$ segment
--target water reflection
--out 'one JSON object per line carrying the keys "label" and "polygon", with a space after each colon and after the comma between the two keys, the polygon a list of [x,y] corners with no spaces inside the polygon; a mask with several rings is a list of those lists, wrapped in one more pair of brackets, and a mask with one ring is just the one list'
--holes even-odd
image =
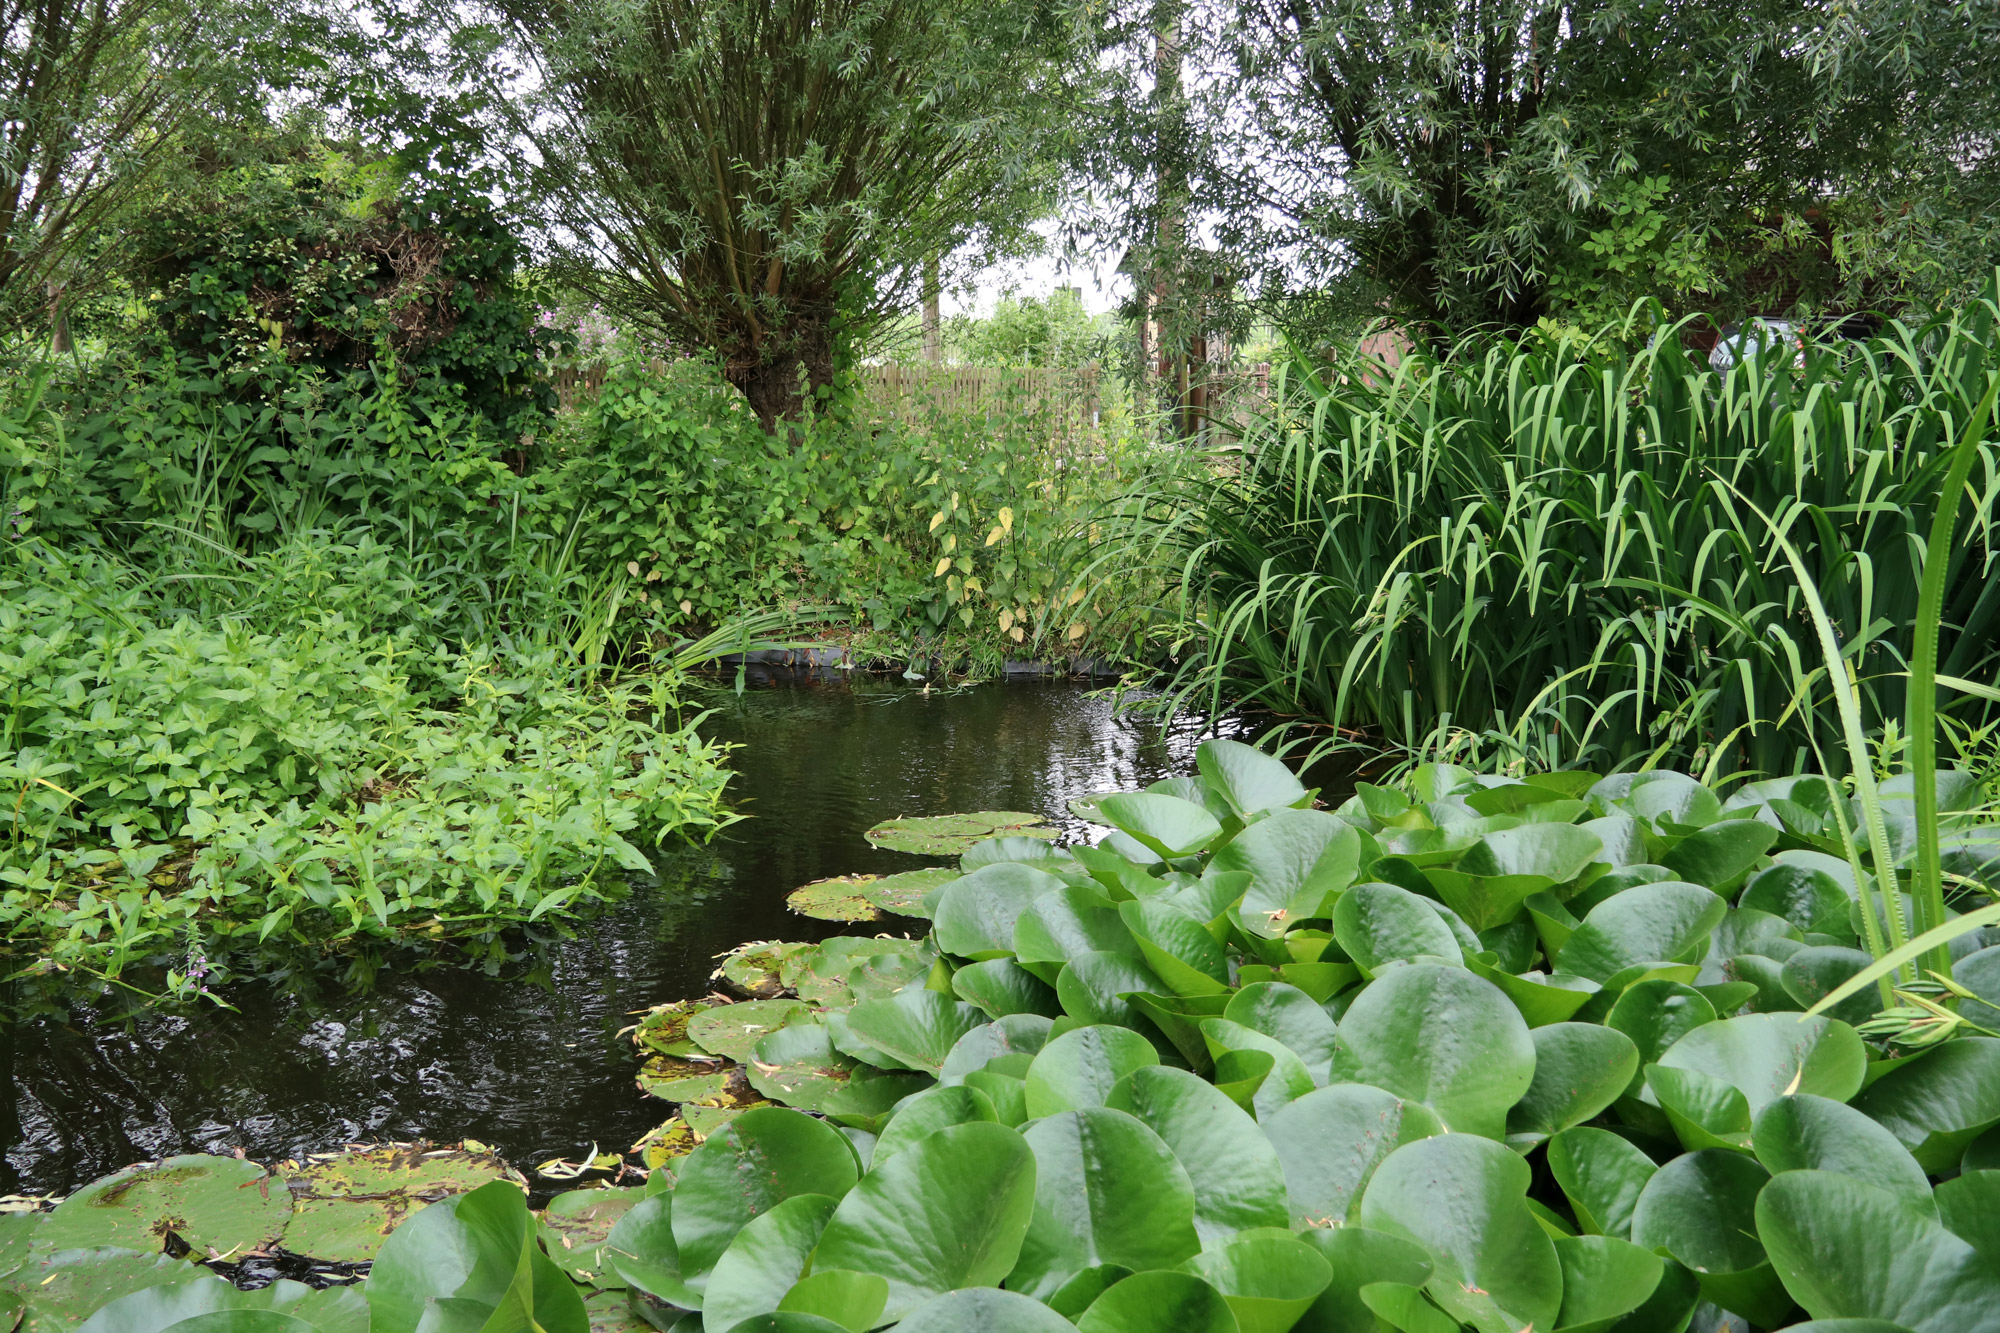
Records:
{"label": "water reflection", "polygon": [[[497,941],[476,967],[410,951],[293,966],[268,983],[239,984],[228,995],[240,1010],[160,1014],[108,998],[11,1024],[0,1041],[12,1091],[4,1110],[4,1191],[62,1192],[133,1161],[186,1151],[238,1149],[266,1161],[358,1140],[477,1137],[520,1164],[579,1154],[592,1143],[623,1148],[663,1117],[664,1106],[636,1093],[629,1045],[618,1035],[633,1009],[706,991],[715,956],[751,938],[815,939],[842,928],[791,915],[783,896],[809,879],[860,871],[892,872],[926,862],[869,847],[859,834],[880,819],[988,808],[1046,812],[1076,836],[1086,828],[1065,812],[1068,798],[1191,771],[1201,729],[1115,715],[1109,701],[1070,684],[1004,684],[946,692],[809,675],[762,681],[741,696],[717,690],[705,731],[738,744],[732,793],[748,818],[705,847],[677,849],[661,857],[659,879],[602,908],[566,938]],[[372,987],[357,991],[346,977],[379,966]]]}

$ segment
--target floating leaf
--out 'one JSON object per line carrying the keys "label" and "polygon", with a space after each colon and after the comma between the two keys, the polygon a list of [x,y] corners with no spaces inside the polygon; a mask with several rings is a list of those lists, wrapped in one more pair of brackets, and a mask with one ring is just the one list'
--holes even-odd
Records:
{"label": "floating leaf", "polygon": [[903,1099],[893,1110],[878,1135],[871,1161],[871,1170],[932,1132],[956,1124],[998,1121],[991,1101],[975,1088],[958,1085],[934,1087]]}
{"label": "floating leaf", "polygon": [[863,891],[878,878],[872,875],[850,875],[812,881],[788,894],[785,902],[794,912],[817,919],[842,922],[867,922],[881,919],[882,913]]}
{"label": "floating leaf", "polygon": [[1058,836],[1057,830],[1041,826],[1041,816],[1023,812],[983,811],[970,813],[890,820],[868,830],[864,835],[871,844],[889,850],[936,856],[960,856],[977,842],[1004,834],[1052,840]]}
{"label": "floating leaf", "polygon": [[74,1193],[44,1219],[31,1243],[40,1251],[111,1247],[157,1252],[170,1230],[201,1254],[220,1254],[252,1249],[283,1234],[291,1218],[291,1198],[284,1181],[255,1164],[235,1158],[195,1154],[132,1167],[95,1181]]}
{"label": "floating leaf", "polygon": [[704,1051],[740,1063],[750,1059],[752,1051],[763,1038],[792,1022],[812,1022],[812,1010],[801,1002],[792,1000],[762,1000],[715,1006],[691,1018],[686,1027],[687,1036]]}
{"label": "floating leaf", "polygon": [[939,889],[960,877],[960,872],[946,867],[936,867],[900,873],[870,880],[860,885],[860,892],[872,904],[884,913],[927,920],[930,912],[925,902]]}
{"label": "floating leaf", "polygon": [[413,1212],[447,1197],[470,1192],[498,1179],[521,1180],[494,1153],[418,1144],[355,1149],[282,1164],[279,1168],[293,1193],[294,1216],[284,1232],[284,1247],[292,1252],[331,1262],[358,1262],[374,1258],[385,1238]]}
{"label": "floating leaf", "polygon": [[828,1029],[822,1024],[798,1022],[764,1035],[753,1047],[744,1071],[751,1086],[766,1098],[803,1111],[827,1112],[829,1099],[849,1087],[856,1065],[833,1048]]}
{"label": "floating leaf", "polygon": [[24,1302],[23,1333],[67,1333],[104,1305],[127,1294],[169,1283],[184,1283],[202,1273],[190,1263],[153,1251],[147,1254],[123,1248],[67,1248],[54,1252],[37,1251],[5,1278],[5,1286]]}
{"label": "floating leaf", "polygon": [[1904,1198],[1914,1209],[1935,1215],[1931,1186],[1921,1166],[1888,1130],[1851,1106],[1805,1093],[1771,1101],[1756,1118],[1752,1139],[1755,1156],[1774,1176],[1791,1170],[1828,1170],[1845,1174]]}
{"label": "floating leaf", "polygon": [[645,1197],[644,1188],[601,1188],[566,1192],[552,1199],[540,1216],[540,1230],[548,1254],[565,1272],[600,1286],[623,1286],[622,1281],[609,1271],[601,1250],[618,1220]]}
{"label": "floating leaf", "polygon": [[1661,1259],[1651,1252],[1624,1240],[1604,1236],[1558,1237],[1552,1240],[1563,1272],[1563,1297],[1556,1328],[1608,1327],[1610,1322],[1641,1307],[1658,1286],[1665,1268]]}

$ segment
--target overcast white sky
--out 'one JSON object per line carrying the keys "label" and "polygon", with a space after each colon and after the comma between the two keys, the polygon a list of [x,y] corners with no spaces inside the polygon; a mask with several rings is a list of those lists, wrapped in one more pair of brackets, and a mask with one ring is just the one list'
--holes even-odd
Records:
{"label": "overcast white sky", "polygon": [[1127,279],[1115,273],[1116,255],[1097,257],[1095,263],[1081,266],[1068,265],[1054,256],[995,266],[979,275],[974,293],[946,292],[940,304],[944,314],[990,315],[998,298],[1009,293],[1024,297],[1044,297],[1060,286],[1081,288],[1084,310],[1093,316],[1113,309],[1127,289]]}

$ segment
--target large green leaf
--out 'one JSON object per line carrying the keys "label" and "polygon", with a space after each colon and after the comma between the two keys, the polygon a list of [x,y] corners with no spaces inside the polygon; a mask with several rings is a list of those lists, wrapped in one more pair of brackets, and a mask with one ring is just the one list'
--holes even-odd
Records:
{"label": "large green leaf", "polygon": [[1011,1055],[1033,1057],[1048,1043],[1053,1027],[1052,1021],[1035,1015],[1011,1015],[972,1030],[961,1037],[953,1047],[940,1071],[939,1082],[947,1086],[963,1082],[966,1074],[983,1068],[992,1060]]}
{"label": "large green leaf", "polygon": [[548,1333],[588,1333],[588,1317],[574,1283],[536,1245],[536,1229],[522,1190],[510,1182],[496,1181],[471,1192],[446,1199],[415,1214],[392,1233],[373,1262],[368,1287],[372,1333],[413,1333],[439,1302],[448,1302],[454,1313],[453,1326],[476,1329],[495,1316],[508,1328],[524,1328],[529,1318]]}
{"label": "large green leaf", "polygon": [[1118,1081],[1134,1070],[1160,1062],[1151,1041],[1129,1029],[1105,1025],[1091,1025],[1072,1029],[1051,1041],[1036,1055],[1027,1072],[1025,1095],[1028,1116],[1038,1118],[1062,1112],[1106,1105]]}
{"label": "large green leaf", "polygon": [[617,1221],[646,1196],[642,1187],[585,1189],[567,1192],[552,1199],[541,1215],[541,1235],[551,1257],[568,1273],[599,1286],[618,1287],[623,1283],[607,1270],[603,1247]]}
{"label": "large green leaf", "polygon": [[1524,1148],[1598,1115],[1624,1092],[1639,1068],[1638,1051],[1629,1037],[1613,1028],[1581,1023],[1560,1023],[1533,1029],[1531,1035],[1536,1053],[1532,1083],[1507,1115],[1508,1142]]}
{"label": "large green leaf", "polygon": [[7,1324],[19,1317],[21,1333],[67,1333],[104,1304],[129,1293],[164,1284],[183,1283],[202,1274],[189,1262],[156,1252],[146,1253],[120,1248],[102,1247],[48,1252],[37,1250],[14,1256],[0,1290],[19,1297],[26,1309],[16,1306],[0,1315]]}
{"label": "large green leaf", "polygon": [[1325,897],[1352,885],[1366,854],[1361,833],[1350,824],[1324,811],[1287,809],[1276,812],[1248,827],[1216,852],[1209,865],[1210,873],[1244,872],[1253,877],[1243,902],[1244,916],[1254,931],[1263,938],[1279,938],[1296,920],[1323,915]]}
{"label": "large green leaf", "polygon": [[933,935],[943,952],[974,960],[1007,957],[1013,954],[1016,921],[1040,895],[1064,888],[1063,880],[1017,861],[988,864],[945,885],[933,902]]}
{"label": "large green leaf", "polygon": [[1495,927],[1518,916],[1525,899],[1576,878],[1604,850],[1596,834],[1572,824],[1532,823],[1486,833],[1448,869],[1436,868],[1424,872],[1440,897],[1476,931]]}
{"label": "large green leaf", "polygon": [[937,1076],[957,1040],[990,1020],[978,1008],[926,988],[909,986],[889,998],[863,1001],[847,1012],[846,1025],[854,1037],[906,1067]]}
{"label": "large green leaf", "polygon": [[1499,988],[1514,1005],[1531,1028],[1568,1020],[1588,1005],[1601,989],[1595,981],[1560,974],[1546,975],[1534,971],[1518,976],[1501,970],[1490,961],[1492,955],[1467,957],[1464,961],[1468,970]]}
{"label": "large green leaf", "polygon": [[1226,1299],[1211,1284],[1190,1274],[1166,1271],[1138,1273],[1108,1288],[1077,1320],[1078,1333],[1238,1333],[1239,1325]]}
{"label": "large green leaf", "polygon": [[816,919],[843,922],[864,922],[880,920],[882,914],[876,903],[871,900],[866,891],[878,877],[873,875],[848,875],[812,881],[795,890],[786,897],[787,906],[799,914]]}
{"label": "large green leaf", "polygon": [[256,1164],[230,1157],[192,1154],[131,1167],[82,1187],[59,1205],[39,1226],[32,1245],[41,1252],[101,1247],[158,1251],[165,1231],[173,1230],[199,1254],[250,1250],[282,1235],[291,1217],[291,1200],[283,1182]]}
{"label": "large green leaf", "polygon": [[1691,1152],[1666,1164],[1648,1180],[1632,1216],[1632,1241],[1649,1249],[1663,1250],[1697,1274],[1704,1295],[1714,1303],[1762,1325],[1775,1326],[1792,1305],[1767,1258],[1756,1229],[1744,1224],[1771,1175],[1747,1154],[1720,1149]]}
{"label": "large green leaf", "polygon": [[1330,1282],[1294,1327],[1295,1333],[1350,1333],[1377,1328],[1372,1311],[1363,1298],[1362,1289],[1385,1281],[1420,1289],[1429,1280],[1434,1269],[1425,1250],[1406,1239],[1351,1224],[1335,1228],[1309,1228],[1299,1235],[1300,1241],[1315,1248],[1330,1267]]}
{"label": "large green leaf", "polygon": [[1043,1303],[1017,1293],[991,1288],[973,1288],[948,1293],[924,1304],[895,1326],[895,1333],[1073,1333],[1074,1326]]}
{"label": "large green leaf", "polygon": [[1622,971],[1641,964],[1689,958],[1727,913],[1726,901],[1704,887],[1679,881],[1664,881],[1632,887],[1594,906],[1562,947],[1557,961],[1564,972],[1605,983]]}
{"label": "large green leaf", "polygon": [[1229,999],[1221,1017],[1279,1041],[1296,1054],[1318,1086],[1328,1081],[1336,1039],[1335,1024],[1324,1008],[1298,987],[1280,982],[1259,982],[1245,985]]}
{"label": "large green leaf", "polygon": [[1010,958],[997,958],[961,967],[952,977],[953,989],[960,998],[975,1005],[992,1019],[1020,1013],[1040,1014],[1054,1019],[1062,1012],[1055,989]]}
{"label": "large green leaf", "polygon": [[1082,1024],[1106,1024],[1136,1028],[1141,1026],[1141,1011],[1128,995],[1166,993],[1167,986],[1140,957],[1117,952],[1093,951],[1074,955],[1056,977],[1056,993],[1064,1012]]}
{"label": "large green leaf", "polygon": [[1271,1115],[1291,1101],[1312,1092],[1319,1085],[1298,1054],[1282,1042],[1263,1033],[1223,1018],[1203,1019],[1201,1026],[1203,1038],[1216,1064],[1219,1081],[1225,1056],[1249,1052],[1260,1052],[1271,1057],[1271,1068],[1254,1092],[1251,1110],[1261,1119]]}
{"label": "large green leaf", "polygon": [[1747,1095],[1725,1079],[1701,1070],[1653,1064],[1646,1067],[1642,1099],[1660,1107],[1683,1146],[1691,1151],[1709,1148],[1747,1149],[1750,1145],[1754,1116]]}
{"label": "large green leaf", "polygon": [[650,1196],[631,1208],[614,1226],[602,1250],[613,1273],[627,1285],[681,1310],[700,1309],[703,1295],[684,1280],[672,1228],[670,1192]]}
{"label": "large green leaf", "polygon": [[1392,1152],[1376,1170],[1363,1195],[1359,1217],[1362,1226],[1411,1239],[1428,1251],[1436,1270],[1425,1289],[1445,1311],[1487,1333],[1553,1326],[1562,1298],[1562,1271],[1552,1243],[1527,1206],[1526,1193],[1532,1175],[1526,1161],[1504,1146],[1470,1134],[1452,1133],[1408,1143]]}
{"label": "large green leaf", "polygon": [[2000,1170],[1973,1170],[1941,1183],[1936,1191],[1935,1202],[1940,1219],[1945,1227],[1989,1259],[2000,1264]]}
{"label": "large green leaf", "polygon": [[[169,1284],[149,1286],[105,1303],[78,1327],[80,1333],[156,1333],[209,1316],[248,1315],[263,1317],[254,1326],[235,1325],[246,1333],[299,1333],[318,1328],[324,1333],[367,1333],[368,1307],[360,1292],[340,1287],[321,1294],[300,1283],[282,1279],[260,1290],[243,1291],[220,1277],[209,1275]],[[226,1321],[210,1318],[201,1326],[219,1330],[231,1327]]]}
{"label": "large green leaf", "polygon": [[1332,1268],[1317,1249],[1287,1235],[1262,1232],[1209,1249],[1184,1263],[1185,1270],[1203,1278],[1222,1293],[1235,1315],[1241,1333],[1288,1333],[1331,1282]]}
{"label": "large green leaf", "polygon": [[882,1319],[898,1320],[927,1301],[960,1287],[997,1285],[1015,1265],[1034,1210],[1036,1170],[1034,1155],[1018,1132],[997,1124],[975,1123],[949,1127],[930,1134],[868,1173],[841,1201],[814,1254],[813,1268],[836,1268],[876,1274],[889,1282],[890,1293]]}
{"label": "large green leaf", "polygon": [[1255,1121],[1214,1085],[1187,1070],[1151,1065],[1131,1071],[1114,1089],[1108,1104],[1134,1116],[1161,1137],[1187,1174],[1194,1192],[1194,1225],[1204,1244],[1255,1227],[1288,1225],[1286,1178],[1279,1156]]}
{"label": "large green leaf", "polygon": [[715,1006],[691,1017],[686,1024],[686,1036],[704,1051],[741,1063],[748,1060],[757,1044],[766,1036],[792,1022],[812,1020],[812,1010],[797,1000],[772,999]]}
{"label": "large green leaf", "polygon": [[800,1112],[777,1108],[757,1108],[745,1112],[716,1131],[677,1165],[670,1224],[684,1281],[700,1291],[708,1273],[746,1223],[788,1198],[806,1193],[841,1198],[856,1181],[855,1158],[835,1128]]}
{"label": "large green leaf", "polygon": [[1636,982],[1621,993],[1604,1018],[1605,1025],[1624,1033],[1636,1045],[1641,1065],[1653,1064],[1685,1034],[1717,1020],[1718,1014],[1709,999],[1693,987],[1672,980],[1655,978]]}
{"label": "large green leaf", "polygon": [[937,1130],[958,1124],[997,1121],[998,1117],[989,1098],[972,1086],[935,1087],[906,1098],[897,1104],[877,1138],[874,1148],[871,1169]]}
{"label": "large green leaf", "polygon": [[1051,1115],[1032,1124],[1024,1134],[1037,1162],[1034,1215],[1008,1286],[1045,1301],[1077,1272],[1103,1264],[1116,1264],[1135,1271],[1173,1267],[1201,1248],[1194,1226],[1194,1192],[1190,1179],[1165,1142],[1132,1115],[1103,1106]]}
{"label": "large green leaf", "polygon": [[1342,1082],[1296,1099],[1260,1123],[1282,1165],[1292,1225],[1297,1228],[1337,1226],[1354,1219],[1367,1182],[1385,1157],[1403,1145],[1444,1132],[1443,1126],[1428,1108],[1375,1087]]}
{"label": "large green leaf", "polygon": [[1755,1226],[1787,1288],[1807,1312],[1818,1319],[1871,1318],[1886,1320],[1920,1333],[2000,1333],[2000,1264],[1890,1193],[1844,1173],[1812,1170],[1786,1172],[1772,1180],[1755,1203]]}
{"label": "large green leaf", "polygon": [[959,856],[980,841],[1002,835],[1024,836],[1053,840],[1057,830],[1040,827],[1041,816],[1022,812],[984,811],[969,813],[890,820],[866,831],[864,836],[872,844],[885,849],[937,856]]}
{"label": "large green leaf", "polygon": [[704,1322],[709,1327],[728,1329],[753,1316],[777,1310],[782,1299],[802,1275],[838,1201],[822,1194],[799,1194],[783,1200],[744,1225],[715,1264],[702,1293]]}
{"label": "large green leaf", "polygon": [[1568,1199],[1578,1222],[1586,1232],[1626,1239],[1631,1238],[1631,1218],[1641,1193],[1658,1168],[1651,1158],[1625,1138],[1606,1130],[1579,1126],[1556,1134],[1547,1145],[1547,1160],[1552,1174]]}
{"label": "large green leaf", "polygon": [[1200,920],[1156,899],[1120,903],[1118,910],[1122,921],[1140,947],[1147,964],[1177,995],[1221,994],[1228,989],[1228,961],[1221,946]]}
{"label": "large green leaf", "polygon": [[749,1082],[764,1097],[801,1110],[824,1112],[853,1084],[857,1064],[834,1048],[828,1027],[817,1023],[792,1023],[761,1038],[753,1048],[744,1072]]}
{"label": "large green leaf", "polygon": [[888,1297],[888,1283],[879,1276],[836,1269],[821,1269],[797,1282],[780,1301],[779,1312],[811,1314],[824,1319],[850,1333],[866,1333],[878,1325]]}
{"label": "large green leaf", "polygon": [[1664,1267],[1660,1257],[1630,1242],[1609,1236],[1556,1237],[1553,1242],[1563,1273],[1563,1297],[1556,1327],[1563,1330],[1608,1329],[1618,1318],[1640,1308],[1658,1287]]}
{"label": "large green leaf", "polygon": [[1753,1116],[1774,1098],[1799,1091],[1846,1102],[1861,1088],[1866,1069],[1866,1049],[1854,1029],[1836,1020],[1782,1013],[1746,1015],[1697,1027],[1675,1042],[1657,1061],[1663,1067],[1694,1070],[1726,1082],[1743,1093]]}
{"label": "large green leaf", "polygon": [[1131,937],[1116,909],[1100,892],[1067,884],[1034,900],[1015,922],[1013,948],[1016,960],[1033,970],[1058,968],[1078,955],[1088,952],[1114,952],[1140,958],[1138,943]]}
{"label": "large green leaf", "polygon": [[1338,896],[1332,911],[1332,931],[1342,950],[1371,977],[1387,964],[1429,957],[1457,964],[1463,960],[1458,941],[1430,901],[1399,887],[1384,883],[1363,883],[1354,886]]}
{"label": "large green leaf", "polygon": [[1754,1155],[1774,1176],[1793,1170],[1827,1170],[1849,1175],[1898,1196],[1920,1212],[1936,1215],[1931,1190],[1924,1170],[1887,1129],[1849,1105],[1810,1094],[1799,1094],[1773,1100],[1756,1117],[1752,1137]]}
{"label": "large green leaf", "polygon": [[1534,1078],[1535,1045],[1519,1010],[1495,986],[1459,968],[1420,965],[1391,969],[1364,988],[1340,1021],[1333,1073],[1336,1080],[1370,1084],[1429,1106],[1452,1131],[1503,1138],[1508,1109],[1524,1094]]}
{"label": "large green leaf", "polygon": [[[961,872],[947,867],[932,867],[864,880],[858,884],[859,892],[865,899],[883,912],[901,916],[924,919],[930,914],[927,902],[936,891],[959,877]],[[1038,847],[1048,845],[1037,841]]]}
{"label": "large green leaf", "polygon": [[1185,856],[1204,848],[1221,833],[1221,824],[1201,805],[1173,796],[1150,793],[1121,793],[1101,798],[1096,805],[1103,815],[1120,830],[1157,855],[1168,858]]}
{"label": "large green leaf", "polygon": [[1209,791],[1220,797],[1235,814],[1245,818],[1266,811],[1293,806],[1306,799],[1307,791],[1292,771],[1279,760],[1248,744],[1218,737],[1204,742],[1196,748],[1196,764]]}
{"label": "large green leaf", "polygon": [[1844,939],[1854,936],[1849,913],[1854,898],[1834,877],[1813,866],[1781,860],[1753,875],[1739,899],[1739,907],[1767,912],[1788,919],[1803,932],[1814,932]]}
{"label": "large green leaf", "polygon": [[1777,829],[1753,819],[1732,819],[1712,823],[1681,838],[1660,860],[1675,878],[1706,887],[1725,896],[1739,884],[1779,834]]}
{"label": "large green leaf", "polygon": [[1915,1060],[1894,1069],[1869,1085],[1852,1104],[1888,1128],[1926,1170],[1934,1175],[1948,1170],[1983,1129],[2000,1123],[2000,1039],[1965,1037],[1947,1042]]}

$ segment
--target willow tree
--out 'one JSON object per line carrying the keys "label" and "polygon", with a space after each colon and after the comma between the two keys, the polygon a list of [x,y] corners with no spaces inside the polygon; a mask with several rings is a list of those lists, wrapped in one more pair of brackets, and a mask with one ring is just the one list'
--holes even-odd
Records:
{"label": "willow tree", "polygon": [[1032,0],[492,0],[486,16],[503,58],[492,65],[511,133],[532,151],[523,169],[554,242],[557,273],[624,315],[683,345],[711,349],[768,427],[801,411],[803,387],[815,391],[832,381],[845,342],[915,299],[926,258],[1018,232],[1036,214],[1059,135],[1056,89],[1069,34],[1057,7]]}

